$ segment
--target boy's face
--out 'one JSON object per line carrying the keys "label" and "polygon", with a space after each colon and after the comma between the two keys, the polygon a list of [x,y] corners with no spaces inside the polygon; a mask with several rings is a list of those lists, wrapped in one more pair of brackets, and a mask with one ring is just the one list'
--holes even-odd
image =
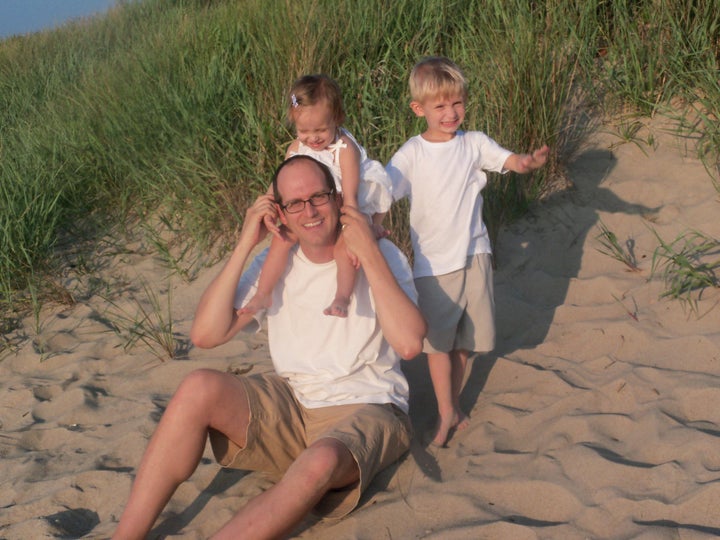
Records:
{"label": "boy's face", "polygon": [[463,96],[459,94],[450,96],[428,98],[421,102],[413,101],[410,105],[412,110],[417,116],[426,118],[427,124],[427,129],[423,134],[424,138],[432,142],[443,142],[452,139],[463,121],[465,114],[465,100]]}

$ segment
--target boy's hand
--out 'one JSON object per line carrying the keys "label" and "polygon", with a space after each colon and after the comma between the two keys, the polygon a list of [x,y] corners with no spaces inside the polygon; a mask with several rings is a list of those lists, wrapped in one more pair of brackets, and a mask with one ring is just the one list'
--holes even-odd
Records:
{"label": "boy's hand", "polygon": [[549,153],[549,147],[546,145],[536,150],[531,154],[514,154],[509,158],[505,168],[520,174],[526,174],[541,167],[546,163]]}
{"label": "boy's hand", "polygon": [[530,154],[524,154],[520,156],[518,167],[520,170],[515,172],[522,174],[528,173],[543,166],[547,160],[548,155],[550,151],[548,144]]}

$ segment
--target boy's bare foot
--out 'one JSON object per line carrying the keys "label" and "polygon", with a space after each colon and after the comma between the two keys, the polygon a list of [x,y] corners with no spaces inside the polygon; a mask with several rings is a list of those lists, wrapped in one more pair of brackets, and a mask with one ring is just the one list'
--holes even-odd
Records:
{"label": "boy's bare foot", "polygon": [[268,309],[272,303],[271,295],[269,294],[256,293],[254,297],[244,306],[240,308],[239,313],[246,314],[254,314],[264,309]]}
{"label": "boy's bare foot", "polygon": [[330,306],[323,311],[325,315],[341,317],[342,318],[346,318],[348,314],[349,298],[336,296]]}
{"label": "boy's bare foot", "polygon": [[440,416],[438,419],[438,424],[436,430],[435,435],[430,444],[436,447],[445,447],[448,441],[451,437],[454,431],[461,431],[465,429],[469,426],[469,418],[461,412],[454,411],[452,416],[444,417]]}
{"label": "boy's bare foot", "polygon": [[470,421],[469,417],[461,413],[459,413],[457,423],[455,427],[456,430],[461,431],[465,429],[470,425]]}

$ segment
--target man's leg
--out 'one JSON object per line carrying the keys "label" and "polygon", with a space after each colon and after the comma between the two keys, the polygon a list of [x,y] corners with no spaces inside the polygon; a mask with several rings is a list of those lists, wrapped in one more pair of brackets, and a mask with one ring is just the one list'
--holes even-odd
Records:
{"label": "man's leg", "polygon": [[250,501],[212,538],[216,540],[241,538],[251,540],[276,538],[289,533],[314,507],[328,490],[347,486],[359,480],[359,469],[350,451],[338,439],[324,438],[317,441],[300,454],[278,483]]}
{"label": "man's leg", "polygon": [[243,385],[234,375],[208,370],[197,370],[184,379],[169,404],[150,442],[139,467],[128,502],[113,538],[119,539],[144,538],[179,484],[186,480],[195,470],[204,451],[209,427],[223,433],[239,445],[244,446],[249,416],[248,400]]}

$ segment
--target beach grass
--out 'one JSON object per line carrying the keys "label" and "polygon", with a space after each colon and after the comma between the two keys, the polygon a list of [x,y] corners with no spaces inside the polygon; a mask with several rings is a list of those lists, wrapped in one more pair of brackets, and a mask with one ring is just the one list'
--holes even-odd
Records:
{"label": "beach grass", "polygon": [[[552,149],[547,168],[529,176],[493,175],[486,191],[486,218],[494,242],[500,225],[519,216],[556,185],[565,164],[596,112],[617,111],[632,115],[677,114],[678,129],[698,134],[699,151],[711,171],[718,167],[720,95],[717,73],[720,56],[720,11],[715,0],[627,0],[614,2],[398,0],[394,2],[328,0],[258,1],[121,1],[103,17],[81,20],[59,29],[0,41],[0,312],[6,328],[26,307],[69,296],[62,293],[65,258],[56,257],[59,250],[75,243],[90,246],[105,236],[144,231],[174,271],[191,280],[189,253],[224,253],[241,223],[246,206],[264,190],[292,135],[284,120],[283,94],[297,75],[323,71],[338,80],[344,93],[348,127],[373,157],[385,163],[402,143],[423,128],[408,107],[407,77],[414,62],[426,55],[448,55],[464,69],[470,84],[466,129],[482,129],[501,144],[520,153],[548,143]],[[387,223],[399,244],[409,253],[407,203],[393,207]],[[633,141],[635,121],[629,120],[623,132]],[[692,112],[693,124],[681,123]]]}
{"label": "beach grass", "polygon": [[181,340],[175,337],[172,312],[172,287],[169,282],[164,305],[159,294],[144,279],[138,278],[143,290],[132,294],[131,306],[124,306],[112,298],[106,298],[108,309],[104,316],[113,330],[124,342],[125,351],[131,349],[141,343],[160,360],[171,359],[176,357],[180,348]]}
{"label": "beach grass", "polygon": [[699,231],[686,231],[671,241],[664,240],[655,230],[651,229],[659,243],[653,254],[652,263],[652,274],[661,274],[665,284],[665,290],[661,296],[677,299],[690,308],[691,312],[698,314],[698,299],[705,288],[720,287],[720,240],[710,237]]}

